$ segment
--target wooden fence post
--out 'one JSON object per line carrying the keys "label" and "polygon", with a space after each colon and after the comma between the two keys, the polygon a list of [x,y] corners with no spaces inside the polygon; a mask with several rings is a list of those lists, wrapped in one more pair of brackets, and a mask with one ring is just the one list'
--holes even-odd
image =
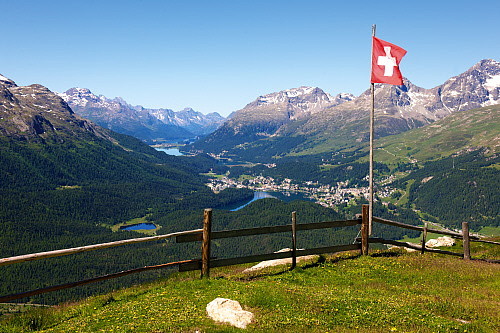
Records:
{"label": "wooden fence post", "polygon": [[210,251],[211,233],[212,213],[212,209],[205,209],[204,212],[203,228],[202,249],[202,264],[201,277],[204,278],[204,277],[209,278],[210,274]]}
{"label": "wooden fence post", "polygon": [[294,269],[296,266],[297,259],[296,258],[297,244],[297,240],[296,235],[297,235],[296,228],[296,213],[294,210],[292,213],[292,264],[291,269]]}
{"label": "wooden fence post", "polygon": [[462,222],[462,227],[463,245],[463,249],[464,253],[463,258],[465,260],[469,260],[471,259],[470,252],[470,244],[469,229],[468,222]]}
{"label": "wooden fence post", "polygon": [[364,255],[368,255],[369,248],[369,244],[368,240],[369,236],[369,205],[364,204],[363,206],[362,204],[362,214],[361,235],[361,254]]}
{"label": "wooden fence post", "polygon": [[425,250],[425,248],[427,233],[428,224],[426,221],[424,224],[424,228],[422,233],[421,250],[421,254],[424,254]]}

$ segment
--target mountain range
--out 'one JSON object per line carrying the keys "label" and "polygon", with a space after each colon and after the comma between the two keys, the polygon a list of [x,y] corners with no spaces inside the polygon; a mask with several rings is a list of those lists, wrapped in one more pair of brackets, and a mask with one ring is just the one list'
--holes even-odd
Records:
{"label": "mountain range", "polygon": [[[357,98],[348,94],[341,94],[334,98],[320,89],[311,87],[301,87],[259,97],[253,102],[233,114],[231,118],[212,134],[190,146],[190,150],[207,152],[229,156],[243,156],[250,160],[255,160],[290,155],[309,155],[330,152],[356,146],[368,140],[368,119],[371,106],[371,95],[369,89]],[[500,103],[500,63],[494,60],[488,59],[479,62],[465,72],[448,80],[435,88],[427,89],[416,86],[406,79],[403,86],[396,86],[379,84],[375,85],[375,106],[376,122],[375,133],[378,138],[399,133],[432,123],[453,113]],[[274,155],[262,154],[266,151],[273,152]],[[274,149],[280,145],[283,149]]]}
{"label": "mountain range", "polygon": [[215,130],[226,119],[217,113],[213,113],[205,115],[190,108],[176,112],[170,109],[149,109],[142,106],[132,106],[120,97],[110,99],[102,95],[97,96],[86,88],[72,88],[63,93],[58,93],[76,113],[104,127],[123,134],[134,136],[149,143],[190,138],[201,135],[205,135]]}
{"label": "mountain range", "polygon": [[216,112],[206,114],[196,111],[191,108],[185,108],[180,111],[174,111],[170,109],[145,109],[141,106],[136,106],[135,108],[149,113],[164,123],[175,125],[187,130],[197,136],[201,136],[209,134],[216,130],[226,119]]}

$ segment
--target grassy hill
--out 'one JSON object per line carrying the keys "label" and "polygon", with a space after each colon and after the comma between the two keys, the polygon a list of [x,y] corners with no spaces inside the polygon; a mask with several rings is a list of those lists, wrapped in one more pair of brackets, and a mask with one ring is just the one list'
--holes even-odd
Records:
{"label": "grassy hill", "polygon": [[399,134],[378,139],[376,143],[377,148],[376,157],[377,161],[389,164],[396,164],[400,162],[408,162],[412,160],[425,161],[449,156],[459,151],[481,147],[487,147],[491,153],[498,153],[500,149],[500,105],[486,107],[454,113],[443,119],[423,127]]}
{"label": "grassy hill", "polygon": [[[300,265],[294,272],[283,266],[271,268],[264,272],[242,273],[243,267],[221,268],[212,272],[212,279],[199,280],[199,272],[181,273],[159,282],[116,291],[103,296],[93,297],[79,303],[46,309],[38,309],[0,321],[0,332],[235,332],[240,330],[227,325],[215,323],[206,316],[205,306],[217,296],[239,301],[245,310],[255,313],[255,320],[246,330],[250,332],[498,332],[500,328],[500,265],[478,261],[467,261],[454,257],[427,254],[405,253],[397,251],[381,251],[361,258],[355,253],[337,254],[318,261]],[[474,243],[472,250],[475,257],[500,257],[500,247]]]}

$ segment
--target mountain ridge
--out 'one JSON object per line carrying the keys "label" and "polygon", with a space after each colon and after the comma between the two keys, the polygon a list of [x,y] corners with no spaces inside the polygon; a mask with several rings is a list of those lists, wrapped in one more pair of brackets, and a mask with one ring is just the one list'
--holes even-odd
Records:
{"label": "mountain ridge", "polygon": [[[244,153],[253,146],[261,150],[270,145],[276,146],[279,140],[289,141],[292,136],[296,143],[288,146],[281,154],[309,154],[321,152],[325,153],[337,149],[349,147],[368,140],[368,117],[371,106],[370,90],[367,90],[358,97],[339,104],[331,103],[316,104],[317,109],[308,113],[301,113],[302,117],[291,117],[289,110],[300,109],[298,102],[284,109],[279,103],[267,104],[264,113],[258,99],[239,111],[215,132],[191,146],[193,150],[219,154],[224,151],[232,155]],[[427,89],[416,86],[406,79],[403,86],[375,84],[376,122],[375,135],[379,137],[395,134],[426,125],[457,111],[500,103],[500,63],[490,58],[479,62],[463,73],[451,78],[440,85],[431,89]],[[280,92],[265,96],[284,94]],[[310,98],[310,91],[306,98]]]}
{"label": "mountain ridge", "polygon": [[[319,113],[328,105],[340,105],[355,98],[352,94],[344,93],[333,96],[316,87],[312,87],[302,86],[302,87],[289,89],[261,96],[248,104],[242,109],[233,113],[225,123],[214,132],[202,140],[206,145],[214,148],[219,151],[224,150],[224,141],[228,142],[232,145],[236,146],[244,144],[248,141],[256,141],[260,139],[277,135],[278,131],[288,124],[307,119],[308,115]],[[198,142],[193,145],[194,149],[197,149]]]}

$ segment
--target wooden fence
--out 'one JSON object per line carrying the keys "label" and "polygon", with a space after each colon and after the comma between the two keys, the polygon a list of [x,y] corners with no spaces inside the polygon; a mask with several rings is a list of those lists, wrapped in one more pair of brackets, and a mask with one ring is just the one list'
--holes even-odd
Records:
{"label": "wooden fence", "polygon": [[[211,231],[211,215],[212,209],[206,209],[204,216],[204,226],[202,230],[188,235],[178,235],[175,240],[179,243],[198,241],[202,241],[202,260],[179,264],[179,271],[201,270],[201,277],[209,277],[211,267],[220,267],[269,260],[288,258],[292,258],[292,267],[295,267],[296,259],[299,256],[328,253],[332,253],[351,250],[357,250],[361,248],[361,244],[351,244],[332,246],[301,250],[296,248],[297,231],[321,229],[328,229],[340,227],[354,226],[361,224],[361,219],[322,222],[303,224],[297,224],[296,213],[292,212],[292,223],[286,225],[262,227],[215,232]],[[287,252],[280,252],[240,257],[224,259],[211,258],[210,245],[212,240],[217,239],[248,236],[277,233],[282,233],[290,231],[292,248]]]}
{"label": "wooden fence", "polygon": [[[212,231],[212,209],[204,209],[203,229],[191,230],[156,236],[131,239],[106,243],[18,256],[0,259],[0,266],[67,255],[136,243],[155,241],[175,237],[177,243],[202,241],[202,248],[201,259],[193,259],[134,269],[80,281],[0,297],[0,303],[63,289],[71,288],[91,283],[115,278],[130,274],[151,270],[161,269],[178,265],[180,271],[200,270],[202,277],[210,277],[210,268],[277,259],[292,258],[292,269],[296,266],[296,257],[317,254],[332,253],[353,250],[360,250],[362,255],[367,255],[370,243],[390,244],[420,250],[422,254],[426,251],[463,257],[464,259],[471,260],[469,241],[480,241],[500,245],[500,243],[480,240],[477,236],[469,235],[468,225],[465,221],[461,233],[428,228],[426,223],[423,228],[376,217],[372,217],[374,222],[422,232],[422,240],[420,245],[378,238],[369,238],[368,215],[368,205],[363,205],[362,214],[357,219],[303,224],[297,224],[296,213],[292,213],[291,224],[224,231]],[[222,259],[211,258],[211,241],[217,239],[277,233],[283,233],[290,232],[292,247],[290,251]],[[308,249],[297,249],[297,231],[324,229],[353,226],[361,225],[360,235],[357,239],[357,243]],[[464,240],[464,254],[425,247],[426,237],[428,232],[446,235]]]}

